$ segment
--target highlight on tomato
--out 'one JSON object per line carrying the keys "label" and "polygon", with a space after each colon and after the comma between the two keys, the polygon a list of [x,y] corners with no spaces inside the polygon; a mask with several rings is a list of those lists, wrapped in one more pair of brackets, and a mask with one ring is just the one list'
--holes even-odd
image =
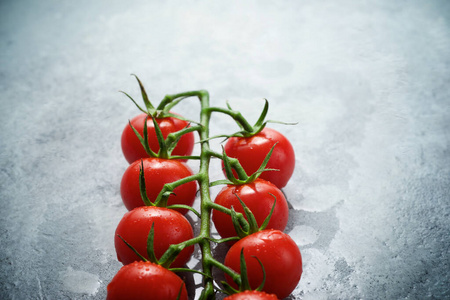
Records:
{"label": "highlight on tomato", "polygon": [[[194,235],[192,227],[188,220],[181,214],[174,210],[162,207],[146,206],[142,206],[134,209],[124,214],[116,229],[114,241],[118,260],[124,264],[128,264],[142,259],[123,241],[125,241],[130,245],[141,255],[150,260],[151,254],[148,253],[148,239],[150,231],[153,225],[154,237],[153,250],[157,260],[161,258],[171,244],[177,244],[192,239]],[[174,268],[184,266],[189,260],[194,250],[194,246],[188,246],[180,252],[170,266]]]}
{"label": "highlight on tomato", "polygon": [[[217,195],[214,201],[217,204],[230,209],[233,207],[234,211],[245,215],[244,208],[240,202],[241,200],[253,215],[257,223],[257,227],[261,227],[273,209],[272,214],[268,223],[264,229],[276,229],[283,231],[287,224],[289,216],[289,210],[287,202],[282,192],[272,183],[262,179],[258,178],[251,182],[240,185],[234,185],[230,184],[224,187]],[[212,215],[212,220],[219,234],[223,238],[233,237],[239,235],[234,227],[232,218],[230,215],[218,210],[213,210]]]}
{"label": "highlight on tomato", "polygon": [[[296,287],[300,280],[302,272],[302,258],[299,248],[290,236],[278,230],[269,229],[257,232],[250,235],[240,240],[231,247],[226,255],[224,264],[237,272],[240,272],[240,253],[243,248],[249,283],[252,289],[256,289],[264,280],[264,273],[261,267],[261,263],[264,268],[266,277],[262,291],[275,294],[281,299],[287,297]],[[225,274],[225,279],[232,287],[236,288],[237,284],[231,279],[229,275]]]}
{"label": "highlight on tomato", "polygon": [[172,272],[159,265],[149,262],[139,261],[124,266],[119,270],[107,287],[107,300],[121,300],[125,299],[142,300],[150,299],[159,300],[187,300],[188,296],[185,284],[182,279]]}
{"label": "highlight on tomato", "polygon": [[[141,195],[140,182],[140,171],[142,166],[145,179],[145,188],[148,199],[153,203],[166,183],[172,183],[176,181],[193,175],[192,170],[183,162],[175,160],[156,158],[145,158],[140,161],[136,161],[128,166],[122,177],[120,188],[120,193],[124,204],[127,209],[131,210],[137,207],[146,205]],[[175,188],[172,193],[168,198],[167,205],[181,204],[191,206],[195,200],[197,189],[197,185],[196,181],[189,181]],[[187,208],[175,209],[183,214],[187,214]]]}

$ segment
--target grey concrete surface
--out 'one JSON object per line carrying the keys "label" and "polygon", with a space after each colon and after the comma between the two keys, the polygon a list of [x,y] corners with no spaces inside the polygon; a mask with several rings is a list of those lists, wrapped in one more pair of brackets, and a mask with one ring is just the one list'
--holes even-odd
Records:
{"label": "grey concrete surface", "polygon": [[[156,103],[166,94],[197,89],[208,89],[212,105],[224,107],[227,100],[251,120],[255,120],[265,97],[270,101],[269,119],[299,123],[294,126],[272,125],[292,140],[296,153],[296,168],[292,179],[283,190],[292,207],[287,231],[300,247],[304,262],[302,280],[289,299],[449,299],[450,102],[450,6],[448,1],[39,1],[4,1],[0,6],[0,299],[105,299],[107,285],[121,265],[116,259],[113,241],[115,227],[126,210],[121,203],[118,184],[127,165],[120,148],[121,131],[138,110],[119,90],[127,91],[139,100],[138,86],[130,73],[139,75]],[[215,116],[211,124],[211,134],[229,133],[236,129],[226,116]],[[198,119],[199,107],[195,101],[188,101],[176,109],[191,118]],[[210,174],[218,180],[222,174],[214,163]],[[190,294],[200,290],[191,277]],[[198,255],[187,265],[198,266]],[[189,162],[194,171],[197,163]]]}

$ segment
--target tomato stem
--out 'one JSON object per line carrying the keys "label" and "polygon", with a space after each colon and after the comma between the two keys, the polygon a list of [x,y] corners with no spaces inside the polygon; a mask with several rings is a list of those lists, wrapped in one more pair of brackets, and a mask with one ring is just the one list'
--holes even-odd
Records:
{"label": "tomato stem", "polygon": [[166,207],[169,196],[174,193],[175,192],[173,192],[175,188],[181,185],[189,182],[198,180],[201,176],[199,173],[193,175],[182,178],[173,182],[164,184],[163,188],[162,189],[155,200],[154,203],[155,206],[164,207]]}
{"label": "tomato stem", "polygon": [[235,111],[231,109],[227,109],[219,107],[210,107],[205,109],[206,111],[211,112],[218,112],[226,114],[232,117],[243,130],[247,132],[253,132],[254,130],[253,126],[245,119],[239,111]]}

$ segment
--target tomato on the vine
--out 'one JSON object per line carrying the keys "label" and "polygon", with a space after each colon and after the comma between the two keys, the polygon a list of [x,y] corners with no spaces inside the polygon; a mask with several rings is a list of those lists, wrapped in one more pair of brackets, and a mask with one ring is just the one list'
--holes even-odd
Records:
{"label": "tomato on the vine", "polygon": [[[266,280],[262,290],[268,293],[276,294],[278,298],[282,299],[288,296],[296,287],[300,280],[302,272],[302,259],[299,248],[290,236],[278,230],[263,230],[250,235],[240,240],[231,247],[226,255],[224,264],[237,272],[240,270],[240,259],[241,249],[243,249],[246,264],[249,283],[252,289],[256,289],[263,281],[263,271],[256,257],[260,260],[264,268],[266,275]],[[236,284],[226,273],[225,277],[227,281],[232,287],[237,288]]]}
{"label": "tomato on the vine", "polygon": [[[141,259],[128,246],[123,240],[129,244],[141,255],[149,259],[147,252],[147,239],[153,223],[154,225],[154,252],[157,259],[160,259],[170,245],[180,243],[190,239],[194,236],[192,227],[188,220],[181,214],[171,209],[159,207],[147,206],[142,206],[134,209],[126,213],[121,220],[116,228],[114,241],[118,260],[124,264],[128,264]],[[170,266],[173,267],[180,267],[184,266],[191,256],[194,250],[194,246],[190,246],[183,249]]]}
{"label": "tomato on the vine", "polygon": [[266,168],[279,170],[277,171],[267,171],[262,173],[259,177],[271,182],[281,189],[287,184],[293,173],[295,165],[295,152],[290,142],[284,135],[273,129],[265,127],[262,131],[251,137],[233,137],[229,138],[224,147],[227,156],[237,158],[248,175],[252,174],[257,171],[272,147],[276,144]]}
{"label": "tomato on the vine", "polygon": [[[244,209],[239,200],[240,198],[250,210],[256,219],[258,227],[262,225],[264,221],[269,215],[276,199],[275,207],[272,215],[266,229],[277,229],[283,231],[287,225],[289,214],[287,202],[282,192],[273,184],[265,180],[259,178],[252,182],[241,185],[226,185],[217,195],[214,202],[227,208],[233,207],[236,212],[244,213]],[[223,212],[217,210],[213,210],[212,215],[212,220],[218,232],[222,238],[237,236],[236,230],[233,225],[231,216]]]}
{"label": "tomato on the vine", "polygon": [[[189,176],[193,174],[190,168],[184,163],[177,160],[173,160],[156,158],[146,158],[141,160],[144,167],[144,172],[146,189],[146,193],[150,201],[154,202],[165,184],[170,183]],[[121,180],[120,191],[123,202],[127,209],[131,210],[137,207],[145,205],[141,197],[139,184],[141,161],[138,160],[128,166]],[[195,181],[190,181],[179,186],[174,189],[174,193],[169,196],[168,201],[168,205],[181,204],[192,206],[196,196],[197,189],[197,185]],[[175,209],[183,214],[187,213],[187,209]]]}
{"label": "tomato on the vine", "polygon": [[142,300],[146,299],[163,300],[173,300],[178,299],[183,300],[187,300],[188,296],[185,284],[182,279],[172,272],[159,265],[149,262],[139,261],[123,266],[117,273],[107,287],[107,300],[121,300],[125,299]]}
{"label": "tomato on the vine", "polygon": [[275,294],[270,294],[260,291],[251,290],[247,290],[247,291],[240,292],[229,296],[223,299],[226,300],[278,300],[278,299]]}
{"label": "tomato on the vine", "polygon": [[[149,157],[141,143],[132,128],[127,124],[122,133],[121,144],[123,153],[126,159],[130,164],[139,159]],[[189,123],[186,121],[173,117],[155,118],[160,128],[164,138],[167,138],[168,134],[176,132],[187,127]],[[194,147],[194,136],[193,132],[189,132],[181,136],[181,137],[176,146],[172,152],[172,155],[185,156],[191,155]],[[148,145],[153,152],[158,153],[160,147],[157,138],[152,119],[148,117],[147,122]],[[138,131],[141,136],[143,136],[144,126],[145,120],[148,116],[145,112],[136,116],[130,120],[131,125]]]}

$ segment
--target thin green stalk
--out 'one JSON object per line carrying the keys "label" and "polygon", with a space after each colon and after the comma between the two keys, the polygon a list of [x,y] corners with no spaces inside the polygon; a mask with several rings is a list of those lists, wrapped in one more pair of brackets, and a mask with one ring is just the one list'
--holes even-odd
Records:
{"label": "thin green stalk", "polygon": [[167,201],[170,195],[171,194],[172,194],[174,189],[179,186],[186,183],[197,180],[202,176],[198,173],[193,175],[185,177],[173,182],[164,184],[164,185],[162,189],[153,203],[157,206],[163,206],[163,207],[167,206]]}
{"label": "thin green stalk", "polygon": [[222,108],[218,107],[208,107],[206,110],[209,112],[220,112],[228,115],[232,117],[242,128],[244,130],[248,132],[253,132],[254,129],[252,125],[244,118],[240,112],[229,109]]}
{"label": "thin green stalk", "polygon": [[210,149],[208,140],[209,136],[209,124],[212,113],[204,109],[209,107],[209,93],[203,90],[200,99],[201,104],[200,121],[202,128],[200,131],[201,149],[199,174],[200,172],[201,176],[199,180],[201,203],[201,213],[200,236],[204,237],[199,244],[202,252],[202,264],[203,272],[209,276],[204,278],[204,289],[202,292],[201,299],[210,299],[214,298],[214,283],[212,277],[212,266],[210,262],[212,258],[211,246],[210,241],[205,237],[210,237],[211,227],[210,221],[211,219],[211,209],[209,203],[211,203],[210,190],[209,168],[211,156],[209,155]]}
{"label": "thin green stalk", "polygon": [[[213,208],[231,215],[231,210],[222,206],[216,204],[211,200],[210,191],[210,182],[209,171],[210,161],[212,157],[217,157],[223,159],[223,155],[215,152],[210,149],[209,140],[209,124],[212,112],[215,111],[225,113],[232,116],[240,125],[247,129],[252,130],[251,125],[238,113],[229,109],[209,108],[209,92],[202,90],[200,91],[193,91],[170,95],[165,96],[156,110],[161,110],[168,105],[185,98],[194,96],[199,98],[201,104],[200,121],[200,125],[187,128],[182,132],[196,131],[200,134],[201,153],[199,157],[191,157],[200,160],[200,165],[198,173],[174,182],[165,185],[159,195],[155,202],[166,200],[176,187],[189,181],[197,180],[199,187],[201,201],[200,208],[200,231],[197,237],[191,239],[175,245],[171,245],[168,250],[164,253],[160,260],[164,265],[170,264],[176,256],[176,255],[186,247],[196,244],[199,244],[202,254],[202,273],[204,276],[204,287],[200,299],[207,300],[215,298],[215,290],[212,270],[214,266],[230,276],[235,282],[240,282],[240,275],[217,260],[213,256],[211,246],[211,213]],[[230,158],[230,163],[235,169],[239,173],[244,171],[242,167],[236,159]],[[243,215],[239,213],[237,215],[240,220],[247,223]],[[171,138],[176,140],[177,136]]]}
{"label": "thin green stalk", "polygon": [[[240,164],[238,159],[230,157],[228,157],[230,164],[236,172],[239,178],[248,178],[248,175],[245,171],[241,164]],[[222,160],[224,159],[224,155],[220,153],[213,151],[212,151],[208,154],[214,157],[219,158]]]}

